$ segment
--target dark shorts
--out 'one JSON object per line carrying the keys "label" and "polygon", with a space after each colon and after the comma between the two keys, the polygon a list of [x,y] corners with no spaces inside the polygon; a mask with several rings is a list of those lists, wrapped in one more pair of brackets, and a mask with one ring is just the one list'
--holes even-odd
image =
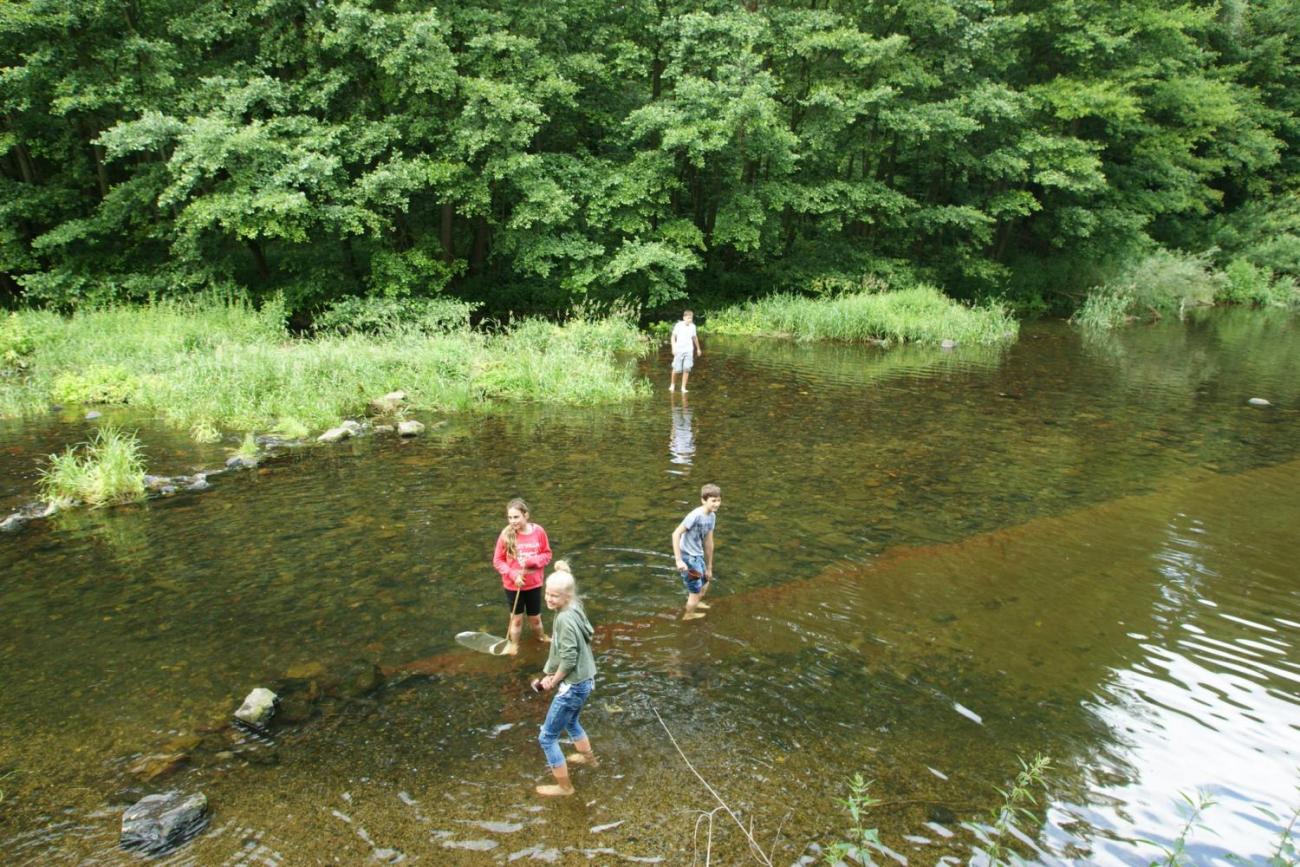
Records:
{"label": "dark shorts", "polygon": [[689,594],[699,594],[709,579],[705,575],[705,562],[703,557],[686,554],[682,554],[682,559],[688,568],[688,572],[678,572]]}
{"label": "dark shorts", "polygon": [[504,590],[507,604],[513,614],[521,614],[526,612],[529,616],[540,616],[543,596],[543,590],[542,585],[531,589],[525,589],[518,592],[518,599],[516,603],[516,590]]}

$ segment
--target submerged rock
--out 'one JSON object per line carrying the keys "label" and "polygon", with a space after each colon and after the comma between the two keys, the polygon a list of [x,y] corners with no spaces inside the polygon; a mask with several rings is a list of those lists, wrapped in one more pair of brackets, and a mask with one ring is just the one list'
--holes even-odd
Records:
{"label": "submerged rock", "polygon": [[201,491],[209,488],[210,484],[207,480],[207,473],[197,473],[191,477],[177,477],[176,481],[181,482],[187,491]]}
{"label": "submerged rock", "polygon": [[1271,406],[1271,402],[1266,399],[1257,397],[1253,397],[1248,400],[1248,404],[1253,406],[1262,407]]}
{"label": "submerged rock", "polygon": [[189,755],[184,752],[145,755],[130,766],[129,772],[143,782],[148,782],[172,774],[189,760]]}
{"label": "submerged rock", "polygon": [[940,344],[941,348],[946,350],[950,350],[956,347],[957,343],[954,339],[943,339]]}
{"label": "submerged rock", "polygon": [[425,426],[421,422],[414,420],[402,420],[398,426],[398,434],[403,437],[411,437],[416,436],[424,432]]}
{"label": "submerged rock", "polygon": [[253,469],[257,467],[259,463],[258,459],[236,454],[229,457],[225,463],[226,468],[231,469]]}
{"label": "submerged rock", "polygon": [[264,728],[270,721],[274,713],[278,696],[268,688],[258,687],[250,692],[239,709],[234,714],[236,720],[258,729]]}
{"label": "submerged rock", "polygon": [[201,793],[184,796],[176,790],[147,796],[127,809],[123,815],[120,845],[123,849],[138,850],[150,854],[158,854],[178,847],[196,835],[206,826],[208,819],[208,799]]}
{"label": "submerged rock", "polygon": [[84,416],[85,420],[94,420],[100,418],[102,415],[102,413],[98,411],[89,411]]}
{"label": "submerged rock", "polygon": [[13,513],[0,522],[0,532],[15,532],[25,524],[26,520],[22,514],[18,513]]}

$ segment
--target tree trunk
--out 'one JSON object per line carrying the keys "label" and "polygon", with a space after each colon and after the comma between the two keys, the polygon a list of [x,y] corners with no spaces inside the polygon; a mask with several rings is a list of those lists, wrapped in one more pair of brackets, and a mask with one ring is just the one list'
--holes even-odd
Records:
{"label": "tree trunk", "polygon": [[269,281],[271,277],[271,273],[264,252],[258,242],[254,239],[246,239],[245,242],[254,260],[259,275],[263,281]]}
{"label": "tree trunk", "polygon": [[482,274],[485,265],[489,242],[490,227],[484,217],[475,217],[474,222],[474,238],[469,268],[470,274],[476,276]]}
{"label": "tree trunk", "polygon": [[454,209],[452,204],[444,203],[441,207],[440,241],[443,257],[443,261],[449,264],[454,261],[453,230],[453,223]]}

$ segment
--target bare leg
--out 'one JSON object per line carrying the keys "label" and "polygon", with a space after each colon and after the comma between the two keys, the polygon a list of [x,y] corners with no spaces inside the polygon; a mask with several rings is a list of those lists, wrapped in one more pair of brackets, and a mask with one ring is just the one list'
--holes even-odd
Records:
{"label": "bare leg", "polygon": [[711,586],[711,581],[704,582],[699,595],[700,599],[696,607],[701,610],[707,610],[711,607],[704,599],[708,592]]}
{"label": "bare leg", "polygon": [[690,593],[686,605],[686,610],[681,620],[690,620],[703,618],[706,614],[696,611],[700,601],[700,594]]}
{"label": "bare leg", "polygon": [[588,737],[582,739],[573,741],[577,752],[569,754],[566,758],[568,764],[580,765],[596,767],[599,763],[595,757]]}
{"label": "bare leg", "polygon": [[540,785],[536,787],[537,794],[552,797],[574,795],[574,789],[570,781],[567,765],[561,765],[551,769],[556,781],[556,785]]}
{"label": "bare leg", "polygon": [[516,655],[518,651],[519,640],[522,632],[523,615],[518,615],[512,614],[510,618],[508,636],[508,641],[506,651],[507,655]]}
{"label": "bare leg", "polygon": [[542,619],[540,615],[529,615],[529,621],[530,627],[533,632],[541,642],[550,642],[550,637],[545,634]]}
{"label": "bare leg", "polygon": [[689,371],[683,369],[681,376],[681,390],[683,394],[687,392],[687,384],[689,377]]}

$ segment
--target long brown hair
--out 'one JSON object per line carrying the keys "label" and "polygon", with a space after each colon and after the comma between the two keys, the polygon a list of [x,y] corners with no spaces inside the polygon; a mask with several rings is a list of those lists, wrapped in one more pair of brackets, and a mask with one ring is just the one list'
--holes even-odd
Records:
{"label": "long brown hair", "polygon": [[[518,555],[517,544],[517,534],[512,524],[508,523],[503,533],[507,552],[511,559],[517,559]],[[528,504],[521,498],[513,498],[507,505],[507,512],[513,509],[519,510],[524,516],[527,522],[530,516],[530,510]]]}

